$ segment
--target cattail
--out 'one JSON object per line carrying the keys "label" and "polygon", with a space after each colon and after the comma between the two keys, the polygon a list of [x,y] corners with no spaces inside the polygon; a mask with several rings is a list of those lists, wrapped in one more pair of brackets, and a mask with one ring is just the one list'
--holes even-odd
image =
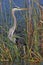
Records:
{"label": "cattail", "polygon": [[43,22],[43,10],[41,10],[41,19]]}
{"label": "cattail", "polygon": [[43,6],[41,5],[37,2],[35,3],[39,6],[40,10],[40,19],[42,20],[41,23],[43,20]]}

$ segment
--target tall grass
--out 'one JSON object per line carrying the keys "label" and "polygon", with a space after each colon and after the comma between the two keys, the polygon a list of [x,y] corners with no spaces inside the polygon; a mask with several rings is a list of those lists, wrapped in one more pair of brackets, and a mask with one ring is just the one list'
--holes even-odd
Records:
{"label": "tall grass", "polygon": [[[25,62],[29,62],[30,60],[32,62],[36,61],[37,62],[37,61],[40,61],[42,58],[39,52],[38,44],[39,45],[39,34],[38,34],[38,26],[37,25],[38,24],[38,20],[37,19],[38,18],[38,13],[37,13],[36,7],[34,7],[34,0],[32,0],[32,4],[31,5],[32,5],[31,7],[33,8],[31,10],[32,10],[32,14],[30,15],[31,12],[29,13],[29,11],[26,11],[26,13],[23,15],[22,11],[21,14],[23,17],[25,19],[26,25],[27,27],[24,29],[24,35],[25,35],[25,38],[21,37],[20,36],[14,35],[13,39],[15,37],[15,38],[23,39],[25,41],[24,43],[26,44],[23,44],[23,45],[19,41],[17,46],[17,43],[15,44],[11,41],[8,38],[8,30],[6,31],[6,29],[3,30],[3,26],[0,26],[0,30],[2,30],[2,33],[0,34],[0,61],[14,61],[14,62],[22,62],[24,60],[24,64],[27,64]],[[12,13],[12,3],[11,0],[9,0],[10,1],[10,11]],[[11,16],[12,17],[12,22],[13,22],[13,17]],[[6,22],[7,22],[7,18],[6,18]],[[30,17],[31,17],[31,20],[30,20]],[[32,24],[32,22],[35,24]],[[33,27],[35,28],[33,29]],[[23,54],[22,54],[23,51]],[[2,14],[1,14],[2,15]],[[30,16],[29,15],[30,15]],[[3,17],[4,18],[4,17]],[[19,21],[18,22],[19,22]],[[22,42],[23,42],[23,41]]]}

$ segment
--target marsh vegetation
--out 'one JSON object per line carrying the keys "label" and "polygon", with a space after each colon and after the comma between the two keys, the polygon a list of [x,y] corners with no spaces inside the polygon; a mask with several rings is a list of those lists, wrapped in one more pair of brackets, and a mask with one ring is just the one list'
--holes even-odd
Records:
{"label": "marsh vegetation", "polygon": [[3,9],[2,2],[4,1],[0,1],[0,61],[6,61],[6,62],[10,61],[14,64],[15,63],[18,65],[23,65],[21,64],[25,65],[29,65],[30,62],[30,64],[31,65],[31,63],[37,63],[38,61],[38,63],[42,61],[43,63],[43,6],[41,5],[40,4],[38,0],[30,0],[26,1],[26,0],[24,2],[25,8],[21,8],[16,5],[15,4],[16,8],[12,7],[13,4],[12,3],[16,4],[11,0],[9,0],[9,2],[10,8],[9,6],[10,10],[9,8],[10,11],[8,13],[5,7],[5,3],[4,6],[4,12]]}

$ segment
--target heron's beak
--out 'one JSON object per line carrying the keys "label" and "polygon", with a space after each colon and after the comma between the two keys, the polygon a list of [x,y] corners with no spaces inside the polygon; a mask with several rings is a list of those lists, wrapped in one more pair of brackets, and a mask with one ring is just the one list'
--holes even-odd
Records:
{"label": "heron's beak", "polygon": [[12,11],[24,10],[29,10],[29,8],[13,8]]}

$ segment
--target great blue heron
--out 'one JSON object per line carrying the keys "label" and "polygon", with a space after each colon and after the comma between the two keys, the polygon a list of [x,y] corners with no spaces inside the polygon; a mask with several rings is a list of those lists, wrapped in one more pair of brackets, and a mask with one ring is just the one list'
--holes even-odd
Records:
{"label": "great blue heron", "polygon": [[16,28],[16,17],[15,17],[13,9],[12,10],[12,15],[14,19],[14,23],[13,27],[9,29],[8,37],[11,41],[15,42],[16,39],[14,38],[13,40],[12,36],[13,38],[13,34]]}
{"label": "great blue heron", "polygon": [[14,16],[15,11],[22,10],[28,10],[28,8],[21,8],[17,7],[19,8],[13,8],[12,11],[12,15],[14,19],[14,23],[13,27],[9,29],[8,36],[9,39],[15,43],[16,39],[17,38],[13,38],[15,29],[16,29],[16,25],[17,21],[15,15]]}

